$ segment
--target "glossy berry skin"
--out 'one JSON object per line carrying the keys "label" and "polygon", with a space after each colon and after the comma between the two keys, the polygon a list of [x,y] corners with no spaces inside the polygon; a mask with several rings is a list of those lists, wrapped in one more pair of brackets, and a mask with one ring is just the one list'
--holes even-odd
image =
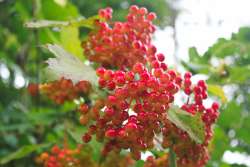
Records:
{"label": "glossy berry skin", "polygon": [[[144,64],[147,62],[147,56],[150,56],[152,52],[151,48],[152,48],[151,44],[152,36],[155,30],[155,27],[152,22],[157,16],[153,13],[148,13],[147,8],[140,8],[136,6],[131,6],[130,10],[127,16],[127,21],[123,22],[115,22],[113,26],[101,21],[97,22],[96,26],[98,31],[90,32],[88,40],[83,42],[82,46],[84,49],[84,53],[88,58],[91,61],[99,63],[108,68],[113,67],[123,68],[126,67],[132,67],[135,63],[140,62]],[[99,10],[99,16],[109,21],[112,17],[112,12],[109,12],[108,8]],[[162,59],[163,57],[159,58]]]}
{"label": "glossy berry skin", "polygon": [[[86,104],[80,104],[79,108],[80,120],[81,125],[88,127],[87,131],[83,134],[82,139],[83,143],[89,143],[94,136],[97,141],[105,144],[101,152],[104,156],[108,156],[111,151],[118,153],[122,150],[129,150],[132,157],[136,160],[141,159],[141,152],[154,148],[157,136],[162,136],[162,140],[157,142],[164,148],[171,147],[177,156],[177,163],[179,167],[204,167],[209,159],[208,145],[213,135],[212,127],[219,115],[219,104],[215,101],[211,107],[204,107],[204,100],[208,98],[206,81],[201,80],[196,83],[192,82],[192,72],[187,72],[182,75],[175,70],[169,68],[165,61],[165,56],[161,53],[157,53],[157,49],[152,43],[152,36],[155,31],[155,27],[152,22],[156,17],[155,13],[149,12],[145,8],[134,5],[129,8],[126,22],[112,22],[112,8],[100,9],[98,13],[102,19],[96,22],[95,29],[90,32],[87,40],[81,44],[84,49],[84,53],[90,62],[94,62],[99,68],[95,69],[98,77],[98,88],[95,89],[102,95],[95,97],[90,96],[91,86],[87,81],[81,81],[76,84],[69,80],[62,78],[61,80],[42,86],[41,90],[57,103],[61,104],[66,101],[71,101],[80,97],[86,98]],[[204,132],[205,138],[203,142],[198,144],[189,137],[188,133],[179,128],[172,122],[168,118],[169,111],[175,103],[175,98],[178,93],[183,94],[184,102],[179,108],[187,113],[190,117],[198,115],[204,126]],[[151,157],[146,161],[145,166],[160,166],[161,160],[168,163],[168,156],[166,153],[165,156],[157,158]],[[54,155],[49,158],[47,167],[57,164],[58,157],[64,159],[63,155],[56,155],[62,151],[55,147],[52,151]],[[48,155],[43,155],[44,159],[48,159]],[[163,163],[163,167],[169,164]]]}

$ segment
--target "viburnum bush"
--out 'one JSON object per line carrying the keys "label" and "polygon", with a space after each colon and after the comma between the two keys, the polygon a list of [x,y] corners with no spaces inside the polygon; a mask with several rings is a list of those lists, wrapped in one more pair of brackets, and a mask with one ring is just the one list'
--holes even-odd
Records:
{"label": "viburnum bush", "polygon": [[[53,147],[50,153],[42,153],[39,159],[46,167],[83,166],[89,166],[82,161],[80,152],[83,147],[93,139],[104,144],[100,152],[104,158],[123,152],[127,153],[131,162],[141,159],[141,154],[146,151],[158,150],[165,151],[163,156],[153,155],[146,159],[144,166],[148,167],[165,166],[172,166],[176,163],[178,167],[203,167],[209,159],[209,152],[208,147],[213,135],[212,126],[219,115],[219,105],[216,101],[209,107],[204,106],[204,101],[208,98],[206,81],[201,80],[196,83],[192,83],[192,75],[189,71],[183,75],[167,66],[164,54],[157,52],[157,48],[152,43],[152,36],[156,29],[152,21],[156,19],[156,14],[134,5],[130,8],[125,22],[112,22],[112,8],[99,9],[99,18],[94,20],[93,27],[86,40],[82,42],[85,57],[88,59],[88,63],[82,62],[65,51],[57,45],[47,45],[47,48],[57,57],[48,59],[49,69],[58,75],[58,80],[52,82],[39,85],[39,91],[46,95],[56,103],[61,104],[67,101],[72,101],[81,97],[88,98],[88,102],[79,104],[78,110],[81,125],[87,127],[87,131],[82,134],[82,146],[74,150],[70,150],[66,148]],[[176,96],[181,96],[185,99],[182,106],[176,106]],[[34,96],[34,85],[29,87]],[[125,163],[125,167],[134,163]],[[98,95],[92,99],[93,94]]]}

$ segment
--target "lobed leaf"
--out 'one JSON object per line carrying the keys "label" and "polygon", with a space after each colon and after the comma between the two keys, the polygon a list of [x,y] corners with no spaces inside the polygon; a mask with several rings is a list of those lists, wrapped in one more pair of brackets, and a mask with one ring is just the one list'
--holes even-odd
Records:
{"label": "lobed leaf", "polygon": [[200,114],[198,112],[196,115],[192,115],[186,112],[175,106],[173,106],[168,112],[167,118],[179,128],[187,132],[191,139],[200,144],[203,143],[203,142],[205,138],[205,129],[203,122],[202,122]]}
{"label": "lobed leaf", "polygon": [[55,79],[59,79],[63,77],[67,79],[73,80],[71,81],[75,83],[76,83],[83,80],[88,81],[93,85],[97,85],[97,76],[94,69],[91,67],[85,64],[80,60],[76,57],[67,52],[61,47],[58,45],[46,44],[46,48],[55,55],[55,58],[50,58],[47,60],[48,66],[48,70],[52,73],[55,78]]}

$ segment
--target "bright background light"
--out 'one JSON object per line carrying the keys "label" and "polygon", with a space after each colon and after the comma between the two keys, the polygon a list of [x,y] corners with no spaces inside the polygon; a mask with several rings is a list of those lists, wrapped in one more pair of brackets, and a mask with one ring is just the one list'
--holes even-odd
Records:
{"label": "bright background light", "polygon": [[[172,2],[177,9],[180,9],[180,12],[177,18],[176,23],[176,33],[178,45],[178,49],[176,49],[177,55],[179,59],[188,60],[188,48],[193,46],[197,47],[198,52],[202,54],[220,37],[229,38],[233,32],[237,32],[240,27],[245,26],[250,26],[250,0],[177,0]],[[159,49],[158,50],[166,54],[168,63],[173,64],[175,63],[173,57],[170,56],[174,54],[175,49],[173,37],[173,33],[174,31],[172,27],[167,27],[163,30],[157,30],[155,37],[155,43]]]}
{"label": "bright background light", "polygon": [[[195,46],[200,54],[203,54],[208,48],[210,46],[217,41],[218,38],[222,37],[226,38],[230,38],[232,33],[238,32],[239,28],[243,26],[250,26],[250,0],[178,0],[172,1],[176,9],[180,9],[180,12],[177,18],[176,23],[176,29],[174,30],[171,26],[167,27],[163,30],[158,29],[156,33],[154,43],[158,46],[158,51],[164,53],[166,56],[166,60],[168,64],[175,66],[175,60],[173,56],[175,52],[178,59],[184,60],[188,60],[188,48]],[[226,162],[230,164],[243,164],[250,167],[250,156],[243,153],[237,152],[225,151],[222,161]],[[175,46],[175,42],[173,37],[174,31],[176,31],[176,38],[178,45],[178,47]],[[237,143],[233,142],[232,146]]]}

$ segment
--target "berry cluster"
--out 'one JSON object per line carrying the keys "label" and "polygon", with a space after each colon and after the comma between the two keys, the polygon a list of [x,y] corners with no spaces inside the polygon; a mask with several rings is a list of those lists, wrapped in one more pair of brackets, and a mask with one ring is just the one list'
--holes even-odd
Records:
{"label": "berry cluster", "polygon": [[169,167],[169,165],[168,161],[169,157],[168,154],[163,154],[165,155],[156,158],[153,156],[151,156],[147,157],[146,161],[144,165],[144,167]]}
{"label": "berry cluster", "polygon": [[146,59],[145,55],[149,54],[153,51],[155,47],[151,45],[151,39],[152,33],[156,30],[152,22],[156,17],[155,13],[148,13],[147,8],[139,8],[135,5],[130,7],[130,10],[126,22],[111,22],[110,20],[112,17],[112,8],[101,9],[99,12],[99,16],[109,21],[109,25],[107,22],[97,22],[97,30],[90,33],[88,40],[82,43],[82,47],[84,48],[84,53],[88,58],[89,60],[100,64],[106,67],[120,67],[118,68],[132,67],[135,63],[140,62],[144,64],[146,63]]}
{"label": "berry cluster", "polygon": [[[165,57],[161,52],[157,54],[157,50],[155,46],[151,44],[151,34],[155,31],[151,22],[156,16],[152,13],[148,14],[144,8],[139,8],[136,6],[130,6],[130,12],[127,17],[127,22],[123,23],[115,22],[113,28],[108,27],[106,23],[100,21],[98,31],[90,35],[89,41],[84,43],[85,51],[88,56],[91,52],[90,60],[100,63],[107,68],[117,67],[121,70],[115,71],[101,67],[97,71],[99,87],[108,91],[110,95],[99,106],[99,114],[95,111],[94,124],[89,126],[89,130],[83,137],[83,141],[88,142],[91,140],[91,135],[96,134],[97,139],[101,141],[105,139],[106,143],[102,153],[105,155],[112,150],[120,151],[122,149],[129,149],[135,159],[140,159],[140,152],[154,147],[154,140],[156,136],[161,133],[163,135],[162,148],[172,147],[178,157],[178,164],[184,166],[203,166],[208,160],[208,154],[207,147],[212,135],[212,130],[211,126],[215,121],[218,116],[218,104],[214,102],[211,108],[205,108],[203,102],[207,97],[207,87],[204,81],[200,80],[195,86],[191,81],[192,73],[186,72],[183,78],[173,70],[168,69],[167,65],[164,63]],[[191,140],[187,133],[178,128],[166,118],[168,109],[174,101],[174,95],[181,90],[182,89],[187,96],[187,102],[180,108],[193,115],[199,112],[205,126],[205,141],[201,144],[197,144]],[[108,8],[99,12],[100,15],[107,19],[111,18],[112,9]],[[113,43],[113,39],[123,39]],[[131,31],[135,37],[130,38]],[[141,23],[146,20],[147,24]],[[138,60],[138,55],[142,55]]]}
{"label": "berry cluster", "polygon": [[[90,102],[79,105],[80,119],[80,123],[88,128],[87,132],[82,136],[82,140],[86,143],[90,142],[94,134],[97,141],[105,143],[102,152],[104,156],[113,152],[118,153],[124,149],[129,149],[133,158],[137,160],[141,158],[141,152],[153,148],[156,141],[164,148],[172,148],[177,156],[177,164],[181,167],[202,167],[207,163],[209,156],[207,147],[212,136],[212,126],[215,122],[219,114],[219,104],[214,102],[210,108],[206,108],[203,103],[207,96],[207,86],[203,79],[194,84],[191,81],[192,74],[188,71],[183,77],[174,70],[169,69],[165,62],[165,56],[161,53],[157,53],[157,49],[151,42],[151,37],[155,29],[152,22],[157,16],[153,13],[148,13],[146,9],[135,6],[131,6],[126,22],[111,22],[112,14],[112,8],[101,9],[98,15],[110,23],[99,21],[96,23],[97,29],[90,33],[88,40],[82,44],[85,54],[89,60],[97,63],[101,66],[96,71],[98,77],[99,91],[107,92],[107,97],[103,97],[95,100],[90,98]],[[172,106],[175,100],[175,95],[179,92],[184,92],[187,100],[180,108],[193,116],[200,116],[205,128],[205,139],[203,143],[198,144],[189,137],[188,133],[180,129],[168,119],[168,111]],[[49,84],[42,85],[41,90],[57,103],[62,103],[66,100],[72,100],[78,97],[82,93],[87,94],[90,90],[90,84],[86,81],[82,81],[74,85],[70,80],[63,79]],[[149,157],[145,166],[168,166],[168,154],[159,158]],[[55,158],[45,162],[52,163]],[[162,136],[162,140],[158,140],[157,136]]]}
{"label": "berry cluster", "polygon": [[[174,70],[165,71],[158,66],[150,71],[141,63],[137,63],[133,67],[132,71],[125,72],[123,71],[114,71],[101,68],[97,69],[97,75],[100,77],[99,82],[100,87],[105,88],[111,91],[107,99],[105,100],[102,113],[97,117],[95,125],[90,126],[90,131],[93,131],[94,126],[98,138],[106,138],[108,142],[107,142],[103,152],[105,154],[114,149],[120,150],[121,149],[130,149],[135,159],[140,159],[140,152],[153,147],[154,145],[153,141],[156,133],[160,133],[164,118],[170,105],[174,100],[174,94],[178,92],[181,86],[181,79]],[[91,133],[87,132],[83,137],[84,142],[89,141]]]}
{"label": "berry cluster", "polygon": [[[217,111],[219,107],[217,103],[213,103],[211,108],[206,109],[203,104],[203,100],[207,98],[206,85],[202,79],[194,86],[191,81],[191,73],[186,73],[183,80],[174,70],[165,70],[160,66],[153,66],[151,61],[151,68],[150,72],[143,64],[138,63],[133,66],[132,71],[114,71],[101,68],[97,69],[97,74],[99,77],[99,86],[110,91],[108,98],[98,107],[103,109],[97,117],[95,117],[96,124],[90,125],[89,130],[83,137],[83,141],[90,142],[92,134],[96,134],[98,139],[101,141],[105,138],[107,142],[102,153],[105,154],[112,150],[130,149],[134,159],[140,159],[140,152],[154,147],[154,139],[156,135],[162,133],[163,137],[162,148],[172,147],[179,158],[178,164],[183,165],[195,164],[197,167],[202,166],[208,161],[208,153],[206,148],[212,135],[212,131],[211,126],[219,115]],[[199,112],[206,128],[205,135],[205,142],[200,146],[190,139],[187,133],[178,128],[166,118],[167,111],[174,100],[174,96],[182,87],[188,96],[188,100],[182,107],[182,109],[194,115]],[[191,92],[186,92],[187,88]]]}
{"label": "berry cluster", "polygon": [[66,148],[60,149],[56,144],[55,146],[51,148],[51,150],[50,154],[46,152],[42,153],[37,159],[37,163],[42,163],[44,167],[68,167],[72,166],[77,167],[81,167],[81,162],[76,156],[80,154],[80,148],[74,149],[75,150],[67,149]]}
{"label": "berry cluster", "polygon": [[89,82],[85,81],[81,81],[74,85],[72,81],[67,79],[62,78],[62,79],[50,83],[42,84],[39,87],[41,93],[45,94],[56,103],[59,104],[61,104],[65,102],[66,101],[71,101],[77,98],[81,95],[84,94],[88,94],[91,89],[91,86]]}
{"label": "berry cluster", "polygon": [[178,157],[178,166],[184,167],[191,166],[203,167],[207,162],[209,158],[209,154],[207,148],[212,136],[212,124],[214,124],[216,120],[219,115],[218,108],[219,110],[219,103],[214,102],[210,108],[205,108],[203,102],[207,97],[207,86],[205,82],[201,80],[195,85],[192,84],[191,79],[192,74],[188,71],[184,76],[184,81],[182,86],[184,91],[187,96],[187,101],[181,108],[187,112],[194,115],[198,113],[202,117],[200,118],[203,122],[205,127],[205,139],[202,144],[198,144],[190,139],[187,133],[178,128],[167,120],[164,122],[163,141],[162,146],[163,148],[172,147]]}
{"label": "berry cluster", "polygon": [[51,148],[51,149],[49,153],[48,152],[44,152],[37,157],[36,158],[36,163],[45,167],[117,167],[117,163],[119,167],[129,167],[134,165],[135,163],[130,154],[124,155],[120,155],[114,152],[111,152],[108,157],[103,160],[99,162],[95,162],[91,154],[89,154],[89,148],[84,146],[85,145],[80,145],[75,149],[64,148],[60,148],[56,145]]}

